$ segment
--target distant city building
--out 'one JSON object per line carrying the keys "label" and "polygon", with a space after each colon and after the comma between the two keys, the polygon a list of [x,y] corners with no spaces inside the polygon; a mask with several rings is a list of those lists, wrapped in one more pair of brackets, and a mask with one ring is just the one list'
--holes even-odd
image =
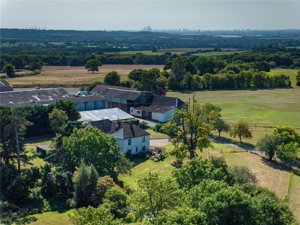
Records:
{"label": "distant city building", "polygon": [[150,134],[141,128],[137,126],[132,124],[119,122],[119,121],[102,120],[100,121],[94,121],[89,123],[89,126],[91,126],[95,127],[99,129],[103,132],[116,138],[118,146],[119,146],[121,151],[125,153],[136,154],[148,151],[150,147]]}

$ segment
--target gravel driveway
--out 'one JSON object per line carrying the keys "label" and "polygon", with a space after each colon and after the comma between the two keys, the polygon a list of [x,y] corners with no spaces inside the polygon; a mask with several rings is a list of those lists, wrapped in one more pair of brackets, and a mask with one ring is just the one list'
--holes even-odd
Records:
{"label": "gravel driveway", "polygon": [[169,140],[170,139],[151,139],[150,142],[150,146],[153,147],[162,147],[171,143]]}

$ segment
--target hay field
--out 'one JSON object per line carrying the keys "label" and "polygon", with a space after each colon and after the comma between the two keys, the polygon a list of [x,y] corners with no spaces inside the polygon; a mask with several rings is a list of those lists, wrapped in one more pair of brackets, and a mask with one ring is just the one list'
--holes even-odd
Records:
{"label": "hay field", "polygon": [[163,65],[119,65],[104,65],[100,67],[98,71],[93,74],[92,72],[88,71],[83,67],[56,66],[44,66],[42,70],[41,74],[33,76],[26,76],[22,77],[8,78],[7,81],[15,87],[18,88],[41,87],[53,87],[57,86],[64,87],[79,87],[90,84],[96,81],[103,81],[105,75],[112,71],[116,71],[121,75],[121,79],[123,80],[127,79],[127,76],[130,71],[134,69],[147,69],[156,68],[163,69]]}

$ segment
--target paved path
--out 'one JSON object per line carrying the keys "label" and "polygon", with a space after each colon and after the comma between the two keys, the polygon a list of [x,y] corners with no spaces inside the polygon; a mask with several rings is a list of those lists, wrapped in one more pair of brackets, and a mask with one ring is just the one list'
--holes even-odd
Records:
{"label": "paved path", "polygon": [[150,142],[150,146],[153,147],[162,147],[171,143],[169,140],[170,139],[151,139]]}

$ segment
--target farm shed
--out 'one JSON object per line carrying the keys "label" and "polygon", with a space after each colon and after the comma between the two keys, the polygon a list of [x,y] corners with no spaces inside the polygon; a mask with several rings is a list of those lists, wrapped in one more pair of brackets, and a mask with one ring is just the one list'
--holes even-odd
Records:
{"label": "farm shed", "polygon": [[107,119],[111,121],[122,120],[133,120],[134,118],[133,116],[125,112],[118,108],[108,108],[110,109],[95,110],[85,111],[81,111],[80,113],[80,117],[79,121],[98,121]]}

